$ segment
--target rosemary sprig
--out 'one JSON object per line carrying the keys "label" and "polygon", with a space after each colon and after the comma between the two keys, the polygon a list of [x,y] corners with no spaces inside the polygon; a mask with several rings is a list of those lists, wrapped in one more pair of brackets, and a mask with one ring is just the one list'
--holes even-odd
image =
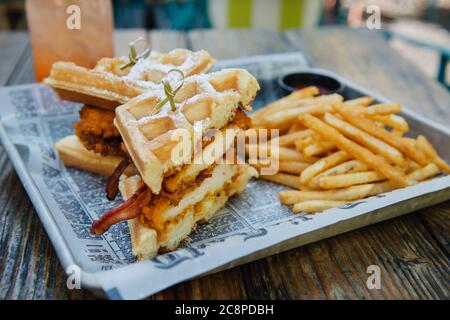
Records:
{"label": "rosemary sprig", "polygon": [[[123,70],[127,68],[136,64],[138,60],[142,59],[143,58],[147,58],[150,54],[151,51],[148,45],[148,43],[143,37],[139,37],[138,39],[129,43],[129,51],[130,49],[129,58],[129,62],[125,64],[120,67],[120,70]],[[142,41],[147,44],[147,49],[146,49],[139,55],[137,54],[136,45],[137,43]]]}
{"label": "rosemary sprig", "polygon": [[[162,81],[166,98],[164,99],[155,106],[155,113],[158,113],[164,105],[168,102],[170,103],[171,108],[172,112],[176,111],[176,107],[175,105],[174,98],[178,92],[182,87],[184,84],[185,78],[184,74],[181,70],[177,69],[171,69],[166,75],[164,80]],[[169,74],[174,72],[178,73],[181,77],[180,81],[177,87],[173,90],[168,79]]]}

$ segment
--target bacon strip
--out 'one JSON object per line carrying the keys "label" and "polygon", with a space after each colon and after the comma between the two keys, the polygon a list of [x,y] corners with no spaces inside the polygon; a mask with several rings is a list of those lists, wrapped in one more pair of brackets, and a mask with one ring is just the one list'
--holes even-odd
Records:
{"label": "bacon strip", "polygon": [[115,169],[111,176],[108,179],[106,186],[106,190],[107,198],[110,200],[114,200],[116,197],[119,191],[119,179],[120,177],[129,165],[130,163],[130,159],[128,156],[123,159]]}
{"label": "bacon strip", "polygon": [[211,177],[212,175],[210,171],[211,170],[206,169],[206,170],[201,171],[196,178],[195,182],[199,185],[203,183],[203,181]]}
{"label": "bacon strip", "polygon": [[132,219],[137,217],[139,213],[143,206],[150,202],[152,196],[151,191],[147,186],[143,186],[136,191],[127,201],[115,208],[109,211],[105,214],[98,220],[94,221],[90,230],[91,234],[100,235],[107,231],[112,225],[122,221]]}

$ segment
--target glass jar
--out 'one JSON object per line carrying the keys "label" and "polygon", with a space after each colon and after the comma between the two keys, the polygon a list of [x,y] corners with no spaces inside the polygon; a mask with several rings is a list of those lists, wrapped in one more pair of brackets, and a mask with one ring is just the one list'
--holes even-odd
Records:
{"label": "glass jar", "polygon": [[29,32],[33,55],[33,62],[36,80],[40,81],[49,75],[52,64],[57,61],[70,61],[89,68],[93,67],[101,57],[113,57],[113,21],[111,0],[26,0],[26,9]]}

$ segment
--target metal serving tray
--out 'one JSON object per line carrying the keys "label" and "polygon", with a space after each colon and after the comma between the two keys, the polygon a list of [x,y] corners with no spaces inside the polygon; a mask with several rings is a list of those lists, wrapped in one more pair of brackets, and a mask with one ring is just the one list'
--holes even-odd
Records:
{"label": "metal serving tray", "polygon": [[[294,216],[289,209],[278,204],[265,205],[245,213],[245,202],[262,201],[269,193],[273,198],[281,187],[262,181],[251,182],[248,192],[240,198],[232,199],[225,209],[205,227],[200,227],[190,239],[190,244],[172,253],[162,255],[152,260],[136,263],[130,257],[130,244],[125,224],[110,232],[120,237],[91,238],[74,227],[70,231],[67,211],[68,201],[61,190],[56,207],[44,184],[48,179],[52,186],[65,181],[75,181],[70,192],[81,193],[75,186],[102,184],[104,179],[63,167],[51,146],[57,136],[45,140],[41,145],[33,142],[34,137],[20,138],[28,131],[17,125],[31,123],[36,125],[38,132],[51,134],[48,125],[38,117],[55,117],[55,121],[48,121],[56,128],[58,121],[69,114],[67,119],[76,119],[78,106],[68,105],[52,97],[45,99],[50,93],[42,84],[0,88],[0,100],[2,104],[13,101],[12,92],[29,92],[28,98],[20,97],[18,104],[26,109],[24,115],[31,117],[18,121],[19,114],[3,114],[0,123],[0,135],[4,147],[39,216],[65,270],[72,265],[80,265],[82,286],[111,298],[142,298],[182,281],[235,266],[351,230],[405,214],[450,199],[450,176],[442,176],[414,186],[394,191],[378,197],[373,197],[349,206],[329,210],[313,216]],[[274,85],[279,75],[275,71],[280,65],[301,64],[300,70],[307,68],[304,58],[300,53],[261,56],[221,62],[220,65],[249,68],[254,73],[262,85],[261,95],[266,99],[255,101],[256,109],[280,96],[282,91]],[[410,123],[412,137],[423,132],[435,146],[443,158],[450,162],[450,130],[403,107],[402,115]],[[321,70],[307,69],[332,75],[346,85],[343,95],[348,99],[368,95],[376,98],[377,102],[387,102],[388,100],[332,73]],[[86,252],[86,244],[92,245],[105,242],[118,257],[113,263],[101,261],[103,256],[98,255],[92,258],[94,251]],[[41,168],[37,164],[36,152],[41,152],[43,159],[54,166],[52,174],[61,179],[46,175],[40,180]],[[92,218],[101,214],[82,205],[78,215],[87,221],[80,226],[88,225]],[[45,115],[34,112],[30,105],[38,104]],[[88,197],[95,199],[104,196],[95,189]],[[270,214],[277,209],[280,216],[277,220],[270,220]],[[252,70],[258,63],[265,66],[257,70]],[[72,198],[73,205],[84,199]],[[232,230],[221,234],[225,227]],[[69,129],[62,128],[61,135]],[[107,207],[116,204],[101,204]],[[65,112],[57,113],[64,108]]]}

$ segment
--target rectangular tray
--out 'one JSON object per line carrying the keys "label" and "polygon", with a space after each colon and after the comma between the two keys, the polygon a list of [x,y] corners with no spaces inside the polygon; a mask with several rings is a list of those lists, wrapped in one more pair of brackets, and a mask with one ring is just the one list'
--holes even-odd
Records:
{"label": "rectangular tray", "polygon": [[[450,175],[433,179],[415,186],[393,191],[380,197],[373,197],[364,201],[359,201],[357,205],[345,208],[331,209],[305,220],[300,216],[290,215],[280,223],[261,227],[254,232],[235,235],[194,247],[183,248],[171,253],[160,256],[156,259],[127,265],[111,270],[92,272],[82,268],[81,273],[82,286],[98,294],[105,294],[110,298],[142,298],[183,281],[229,268],[316,241],[427,207],[450,199]],[[0,122],[0,135],[3,145],[39,216],[65,270],[70,266],[78,263],[74,249],[70,245],[70,240],[55,217],[60,213],[51,212],[42,189],[41,190],[30,172],[26,157],[20,147],[14,144],[3,124],[3,118]],[[450,161],[450,148],[446,148],[450,139],[450,130],[403,107],[402,115],[409,122],[413,136],[423,132],[436,147],[444,159]],[[332,73],[328,73],[344,83],[346,88],[343,94],[347,100],[366,95],[374,97],[379,102],[387,102],[388,100],[347,80]],[[269,59],[276,61],[291,58],[292,54],[264,56],[221,62],[222,65],[246,67],[249,62]],[[270,86],[266,79],[259,79],[262,84],[262,90],[273,91],[259,94],[269,95],[272,100],[280,95],[281,91]],[[170,278],[170,281],[155,282],[151,288],[147,283],[159,277]],[[268,184],[264,182],[255,182],[254,184]],[[269,184],[275,192],[276,187]],[[258,241],[251,240],[258,237]]]}

